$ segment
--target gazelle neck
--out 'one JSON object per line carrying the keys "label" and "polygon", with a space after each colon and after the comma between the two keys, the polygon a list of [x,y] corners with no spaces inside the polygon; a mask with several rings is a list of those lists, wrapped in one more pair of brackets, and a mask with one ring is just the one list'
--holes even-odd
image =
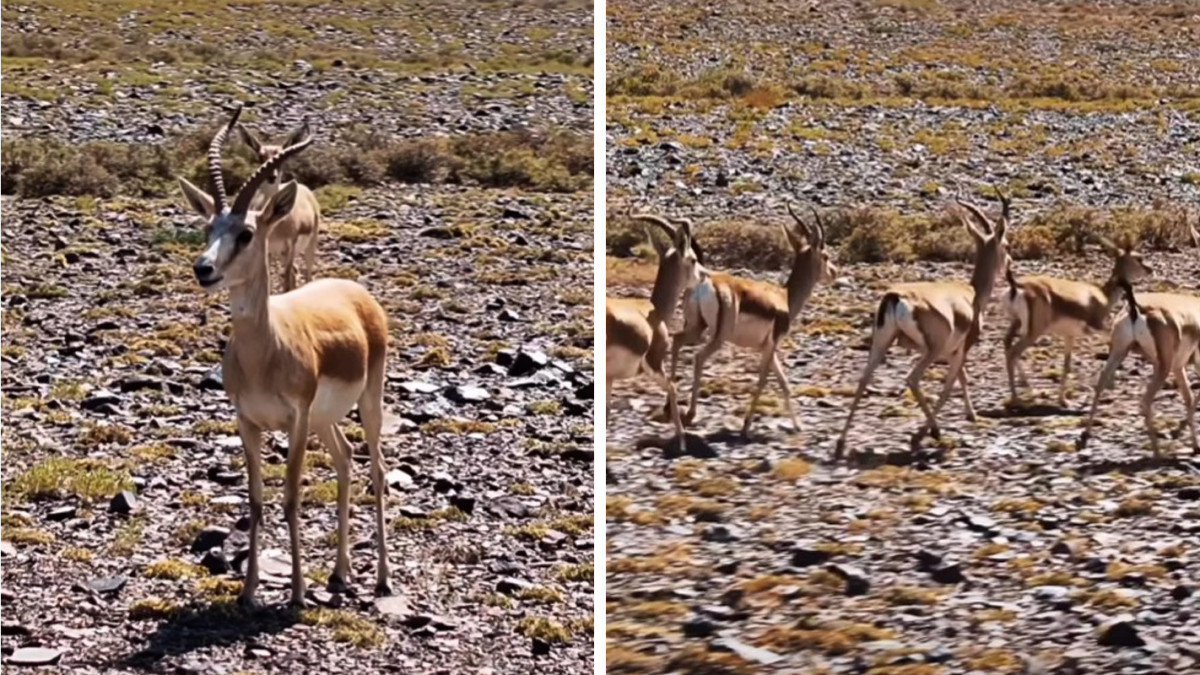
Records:
{"label": "gazelle neck", "polygon": [[1123,293],[1118,275],[1114,272],[1100,288],[1105,296],[1107,308],[1111,311],[1121,298]]}
{"label": "gazelle neck", "polygon": [[793,265],[786,282],[786,289],[789,319],[794,321],[811,296],[816,284],[816,276],[811,266],[805,264],[805,258],[797,253],[794,257]]}
{"label": "gazelle neck", "polygon": [[665,262],[660,262],[654,285],[651,294],[652,313],[650,319],[652,325],[658,322],[669,322],[676,308],[683,286],[683,280],[669,268]]}
{"label": "gazelle neck", "polygon": [[264,252],[261,270],[246,282],[230,290],[232,335],[240,338],[237,343],[241,349],[254,344],[266,346],[273,344],[273,330],[270,319],[269,305],[270,289],[269,266]]}
{"label": "gazelle neck", "polygon": [[976,320],[980,317],[990,303],[991,295],[995,285],[996,270],[993,265],[977,260],[972,272],[971,286],[974,291],[973,307]]}

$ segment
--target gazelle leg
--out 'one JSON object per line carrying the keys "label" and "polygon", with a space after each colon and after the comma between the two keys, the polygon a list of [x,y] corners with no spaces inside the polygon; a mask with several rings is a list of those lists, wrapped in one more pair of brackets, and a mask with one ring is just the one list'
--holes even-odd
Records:
{"label": "gazelle leg", "polygon": [[1023,353],[1036,339],[1027,334],[1019,338],[1016,343],[1006,350],[1006,366],[1008,373],[1012,398],[1014,402],[1019,401],[1019,396],[1016,390],[1014,379],[1014,371],[1018,376],[1023,387],[1028,387],[1029,385],[1021,364],[1021,357]]}
{"label": "gazelle leg", "polygon": [[1196,400],[1195,395],[1191,390],[1191,384],[1187,375],[1185,363],[1180,366],[1175,375],[1177,384],[1185,409],[1186,418],[1191,434],[1191,444],[1194,451],[1200,451],[1200,437],[1197,433],[1196,418]]}
{"label": "gazelle leg", "polygon": [[243,443],[248,476],[250,517],[249,542],[249,549],[242,589],[238,598],[239,604],[245,607],[255,606],[256,602],[255,594],[259,579],[259,533],[263,512],[263,487],[261,463],[262,431],[246,419],[239,416],[237,421],[239,434]]}
{"label": "gazelle leg", "polygon": [[349,504],[351,481],[351,449],[348,445],[343,447],[339,441],[340,430],[334,425],[318,430],[319,439],[329,453],[336,473],[337,487],[337,499],[338,535],[337,550],[334,568],[328,579],[327,590],[333,593],[345,593],[349,588],[350,578],[349,537]]}
{"label": "gazelle leg", "polygon": [[967,420],[974,423],[978,419],[969,392],[969,383],[970,379],[965,362],[960,369],[958,378],[961,385],[964,402],[964,407]]}
{"label": "gazelle leg", "polygon": [[314,228],[314,232],[310,237],[305,253],[305,276],[304,280],[305,284],[311,282],[313,278],[315,267],[315,257],[318,245],[317,228]]}
{"label": "gazelle leg", "polygon": [[611,401],[613,380],[610,378],[606,378],[606,402],[605,406],[606,420],[606,425],[611,427],[611,416],[612,408]]}
{"label": "gazelle leg", "polygon": [[[673,334],[671,340],[671,358],[669,376],[672,382],[675,382],[680,351],[685,346],[693,346],[699,344],[703,341],[703,329],[685,325],[684,329]],[[667,404],[664,404],[664,411],[669,417],[670,413]]]}
{"label": "gazelle leg", "polygon": [[672,380],[665,375],[660,364],[656,367],[652,366],[647,367],[646,372],[653,379],[663,388],[667,396],[667,403],[669,415],[673,423],[680,452],[686,451],[686,437],[678,406],[677,392]]}
{"label": "gazelle leg", "polygon": [[1072,365],[1072,355],[1074,343],[1074,337],[1067,336],[1064,340],[1064,357],[1058,397],[1058,403],[1059,407],[1065,407],[1067,403],[1067,387]]}
{"label": "gazelle leg", "polygon": [[[380,359],[378,367],[373,367],[369,375],[366,389],[357,402],[370,457],[370,477],[374,498],[376,527],[377,565],[376,596],[392,595],[392,591],[387,542],[387,526],[385,510],[386,489],[384,461],[381,442],[383,419],[383,391],[385,376],[385,361]],[[340,430],[335,427],[334,432],[348,459],[352,456],[351,446]]]}
{"label": "gazelle leg", "polygon": [[714,333],[713,339],[702,347],[695,355],[693,369],[693,380],[688,410],[684,418],[685,423],[690,425],[694,420],[697,408],[704,367],[707,360],[721,348],[723,341],[720,335]]}
{"label": "gazelle leg", "polygon": [[884,362],[888,350],[895,338],[895,329],[877,328],[873,335],[871,349],[867,363],[861,376],[841,433],[836,443],[834,455],[835,460],[844,456],[846,438],[856,412],[861,400],[872,380],[875,370]]}
{"label": "gazelle leg", "polygon": [[790,396],[790,388],[787,379],[786,373],[779,358],[777,351],[772,361],[774,373],[779,382],[784,398],[786,410],[792,421],[794,431],[799,432],[799,427],[798,420],[794,412],[792,400]]}
{"label": "gazelle leg", "polygon": [[[962,381],[962,371],[966,359],[967,349],[963,348],[951,357],[941,391],[933,407],[933,417],[936,418],[945,403],[949,398],[955,384]],[[927,430],[933,432],[937,425],[931,427],[927,425],[922,428],[922,434]],[[964,395],[966,390],[964,385]]]}
{"label": "gazelle leg", "polygon": [[295,413],[293,422],[289,430],[289,450],[287,458],[284,509],[289,531],[292,565],[291,604],[295,606],[303,606],[306,584],[303,576],[298,513],[300,501],[300,490],[309,431],[309,412],[306,407]]}
{"label": "gazelle leg", "polygon": [[1098,406],[1104,390],[1112,386],[1116,371],[1119,367],[1131,348],[1133,343],[1132,338],[1124,332],[1118,332],[1114,331],[1110,348],[1110,352],[1104,368],[1098,378],[1093,394],[1093,398],[1088,417],[1084,424],[1084,428],[1076,444],[1078,450],[1085,448],[1091,434],[1091,428],[1098,410]]}
{"label": "gazelle leg", "polygon": [[928,399],[921,389],[920,384],[926,370],[937,360],[933,350],[922,355],[906,377],[906,384],[926,416],[926,423],[919,433],[923,434],[927,431],[936,438],[940,435],[940,430],[937,425],[935,413]]}
{"label": "gazelle leg", "polygon": [[1156,365],[1154,373],[1153,373],[1141,400],[1141,406],[1148,435],[1149,434],[1151,447],[1153,454],[1156,459],[1160,457],[1160,453],[1157,430],[1155,429],[1153,403],[1154,397],[1166,382],[1168,375],[1167,370]]}
{"label": "gazelle leg", "polygon": [[758,379],[743,422],[742,435],[747,436],[757,403],[762,391],[765,387],[767,380],[771,374],[772,362],[774,355],[774,348],[772,347],[763,351],[758,372]]}

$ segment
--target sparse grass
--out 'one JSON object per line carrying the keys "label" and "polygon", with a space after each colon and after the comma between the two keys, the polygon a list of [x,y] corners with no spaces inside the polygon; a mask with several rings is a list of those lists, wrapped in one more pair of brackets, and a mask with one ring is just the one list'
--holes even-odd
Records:
{"label": "sparse grass", "polygon": [[225,577],[205,577],[198,580],[195,584],[195,591],[199,594],[214,599],[235,597],[241,592],[243,585],[241,581]]}
{"label": "sparse grass", "polygon": [[496,424],[482,421],[450,418],[442,418],[429,421],[421,425],[420,429],[422,433],[432,435],[443,434],[460,435],[477,433],[488,434],[494,433],[500,428]]}
{"label": "sparse grass", "polygon": [[566,598],[561,591],[550,587],[542,586],[536,586],[520,590],[516,596],[519,600],[541,604],[559,604],[565,602]]}
{"label": "sparse grass", "polygon": [[208,572],[204,567],[178,559],[166,559],[147,564],[141,571],[142,576],[148,578],[177,580],[187,578],[198,578],[207,576]]}
{"label": "sparse grass", "polygon": [[760,645],[769,648],[786,651],[807,650],[817,650],[829,655],[838,655],[850,653],[862,642],[894,639],[895,635],[892,631],[864,623],[853,623],[824,627],[793,627],[775,626],[767,629],[756,642]]}
{"label": "sparse grass", "polygon": [[772,475],[776,478],[785,481],[794,482],[810,474],[812,467],[810,463],[800,458],[786,458],[775,464],[772,468]]}
{"label": "sparse grass", "polygon": [[571,637],[571,632],[561,624],[551,619],[544,617],[529,616],[520,620],[516,627],[516,632],[528,638],[536,638],[552,644],[557,643],[567,643]]}
{"label": "sparse grass", "polygon": [[132,481],[126,472],[112,469],[102,461],[94,459],[78,459],[63,457],[55,457],[43,461],[17,476],[6,488],[6,492],[19,499],[32,500],[74,497],[88,503],[94,503],[108,498],[120,491],[133,489]]}
{"label": "sparse grass", "polygon": [[65,559],[75,562],[90,563],[93,559],[93,552],[87,549],[72,547],[68,547],[61,551],[60,556]]}
{"label": "sparse grass", "polygon": [[882,594],[885,600],[893,605],[905,606],[914,605],[935,605],[941,600],[941,596],[936,590],[925,588],[905,586],[898,586],[883,590]]}
{"label": "sparse grass", "polygon": [[180,611],[176,604],[170,600],[156,597],[138,599],[129,606],[129,619],[134,620],[164,620],[173,617]]}
{"label": "sparse grass", "polygon": [[349,643],[361,648],[374,648],[382,645],[386,638],[383,632],[372,622],[349,610],[321,608],[299,610],[299,620],[306,625],[332,628],[334,641]]}
{"label": "sparse grass", "polygon": [[129,444],[133,438],[133,432],[128,428],[120,425],[110,424],[92,424],[85,427],[84,431],[80,436],[80,443],[87,447],[96,447],[113,444]]}
{"label": "sparse grass", "polygon": [[560,581],[575,582],[583,582],[592,583],[594,580],[594,564],[589,562],[571,565],[567,565],[556,570],[555,575]]}
{"label": "sparse grass", "polygon": [[22,527],[6,527],[0,533],[0,537],[14,544],[35,545],[45,545],[54,542],[55,538],[53,534],[39,529]]}

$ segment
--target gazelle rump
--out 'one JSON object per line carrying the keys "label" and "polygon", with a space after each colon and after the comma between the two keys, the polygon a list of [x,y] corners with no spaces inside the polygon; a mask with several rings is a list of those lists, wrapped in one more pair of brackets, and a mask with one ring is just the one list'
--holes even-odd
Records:
{"label": "gazelle rump", "polygon": [[340,279],[322,279],[281,295],[271,295],[268,250],[273,228],[293,210],[298,194],[297,184],[288,181],[257,209],[250,208],[257,189],[273,171],[312,142],[307,138],[283,149],[255,170],[229,207],[220,171],[220,151],[241,110],[213,138],[208,156],[213,191],[210,195],[181,177],[180,184],[188,203],[206,219],[207,246],[193,266],[197,281],[206,291],[229,289],[233,328],[222,359],[224,386],[235,408],[249,476],[250,506],[249,558],[239,603],[254,604],[258,577],[259,530],[263,511],[261,440],[264,431],[286,431],[288,444],[284,506],[290,537],[292,566],[291,603],[304,604],[305,584],[302,572],[298,514],[304,457],[310,432],[315,432],[330,454],[337,477],[338,551],[328,587],[333,592],[345,591],[349,582],[349,501],[351,482],[351,446],[337,425],[357,404],[370,453],[370,472],[375,501],[378,555],[376,593],[391,593],[384,509],[383,462],[380,445],[388,332],[386,314],[378,302],[358,283]]}
{"label": "gazelle rump", "polygon": [[[1002,203],[1002,215],[999,223],[993,224],[977,206],[957,198],[960,219],[975,243],[974,265],[970,285],[955,281],[920,282],[895,284],[885,292],[876,312],[869,356],[858,385],[842,431],[836,443],[834,458],[844,456],[846,438],[861,399],[892,344],[899,340],[904,347],[920,352],[920,356],[907,375],[906,383],[925,415],[927,421],[918,436],[926,431],[936,437],[940,434],[936,418],[957,380],[962,386],[967,419],[974,421],[975,413],[970,397],[965,363],[969,351],[978,340],[982,329],[982,317],[997,279],[1008,268],[1007,239],[1010,211],[1009,199],[997,188],[997,194]],[[936,361],[947,361],[948,369],[941,393],[935,404],[931,406],[919,385],[926,370]],[[963,209],[976,219],[980,227],[973,226]]]}
{"label": "gazelle rump", "polygon": [[1064,357],[1058,396],[1059,406],[1066,404],[1066,388],[1072,365],[1072,353],[1075,340],[1089,331],[1102,331],[1107,329],[1110,315],[1121,295],[1120,281],[1135,282],[1151,275],[1152,271],[1132,244],[1119,247],[1101,238],[1100,243],[1113,259],[1113,270],[1101,287],[1090,283],[1045,276],[1027,276],[1015,279],[1010,268],[1007,273],[1009,287],[1003,298],[1010,322],[1004,341],[1006,368],[1012,400],[1018,399],[1015,374],[1019,376],[1023,386],[1030,386],[1019,361],[1023,352],[1043,335],[1062,336],[1064,345]]}
{"label": "gazelle rump", "polygon": [[685,327],[673,336],[670,380],[674,382],[680,349],[684,346],[701,344],[707,334],[708,340],[695,356],[689,406],[684,420],[688,425],[694,420],[705,363],[727,342],[760,353],[759,377],[743,421],[742,434],[748,433],[759,398],[770,375],[774,373],[783,393],[786,409],[795,430],[800,430],[793,409],[786,374],[777,354],[778,344],[784,339],[818,283],[829,283],[838,273],[826,249],[823,223],[814,209],[811,225],[800,219],[788,203],[787,210],[799,229],[781,224],[794,255],[791,270],[784,287],[721,273],[703,273],[698,285],[687,293],[684,300]]}
{"label": "gazelle rump", "polygon": [[1200,379],[1200,296],[1172,293],[1147,293],[1136,296],[1130,283],[1121,279],[1120,284],[1128,307],[1114,322],[1112,329],[1109,356],[1097,382],[1089,415],[1077,443],[1077,449],[1083,449],[1089,440],[1102,393],[1112,386],[1117,369],[1131,350],[1138,349],[1154,367],[1141,401],[1141,407],[1152,451],[1156,458],[1160,456],[1158,435],[1154,425],[1154,398],[1170,376],[1174,375],[1177,389],[1183,402],[1193,450],[1200,451],[1196,422],[1196,402],[1186,371],[1189,362]]}
{"label": "gazelle rump", "polygon": [[661,385],[667,394],[669,414],[674,425],[680,449],[686,449],[686,440],[679,412],[676,392],[673,382],[665,375],[664,364],[670,340],[668,324],[685,287],[694,286],[699,279],[700,267],[692,242],[691,228],[686,223],[676,228],[661,217],[638,213],[633,219],[654,225],[667,234],[671,245],[665,246],[646,231],[658,254],[659,262],[650,300],[606,297],[606,412],[611,417],[612,382],[645,373]]}
{"label": "gazelle rump", "polygon": [[[293,290],[296,286],[295,258],[298,250],[304,250],[305,259],[304,282],[312,281],[321,219],[320,207],[314,194],[307,186],[297,183],[297,195],[292,210],[271,227],[269,250],[272,256],[281,256],[284,264],[284,292]],[[265,144],[252,131],[243,125],[236,126],[242,139],[255,153],[259,162],[266,162],[278,155],[286,148],[297,145],[310,137],[309,125],[305,123],[287,136],[282,145]],[[282,189],[282,164],[267,175],[254,198],[252,208],[261,208],[271,197]]]}

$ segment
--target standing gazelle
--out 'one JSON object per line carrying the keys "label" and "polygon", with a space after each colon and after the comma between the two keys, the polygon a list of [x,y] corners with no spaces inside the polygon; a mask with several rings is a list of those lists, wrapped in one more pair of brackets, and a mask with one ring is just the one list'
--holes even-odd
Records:
{"label": "standing gazelle", "polygon": [[[891,345],[898,340],[908,349],[920,351],[921,356],[906,376],[906,383],[925,415],[926,421],[917,437],[927,431],[936,438],[940,434],[936,418],[957,380],[962,385],[967,418],[974,422],[975,414],[969,393],[965,362],[969,351],[978,340],[982,327],[982,318],[998,276],[1004,273],[1009,263],[1006,236],[1009,224],[1010,202],[997,187],[996,192],[1002,203],[1002,218],[995,226],[977,206],[956,197],[957,204],[975,217],[983,229],[976,228],[960,209],[959,216],[975,243],[974,267],[970,284],[954,281],[918,282],[895,284],[886,291],[876,311],[869,358],[861,377],[843,429],[836,443],[835,458],[843,457],[846,438],[856,411],[876,369],[881,365]],[[922,375],[933,363],[944,360],[949,365],[940,396],[932,408],[920,387]]]}
{"label": "standing gazelle", "polygon": [[[320,207],[312,190],[296,182],[296,199],[291,211],[272,225],[269,250],[272,256],[281,256],[284,264],[284,292],[293,290],[296,286],[295,258],[298,249],[303,249],[305,257],[304,282],[312,281],[321,218]],[[264,144],[244,125],[237,126],[240,135],[255,153],[259,162],[265,163],[282,153],[285,148],[298,145],[310,138],[309,125],[305,123],[286,137],[282,145]],[[266,175],[252,202],[252,208],[261,209],[269,199],[282,189],[282,161]]]}
{"label": "standing gazelle", "polygon": [[211,196],[181,177],[180,186],[191,207],[206,219],[207,247],[193,265],[198,283],[209,292],[230,289],[232,328],[222,361],[223,384],[235,408],[249,476],[250,506],[249,554],[244,584],[238,602],[253,605],[258,581],[258,538],[263,508],[261,453],[263,431],[287,431],[289,444],[284,505],[290,536],[292,570],[291,603],[304,604],[305,584],[302,573],[298,513],[304,459],[309,433],[314,430],[332,458],[337,476],[338,552],[327,586],[331,592],[346,591],[350,576],[349,543],[349,500],[351,484],[351,446],[337,425],[357,403],[370,452],[370,472],[375,504],[378,556],[376,594],[390,594],[384,507],[383,462],[380,445],[388,331],[387,318],[380,304],[358,283],[340,279],[322,279],[281,295],[270,295],[268,244],[274,227],[292,210],[298,193],[295,182],[288,182],[259,209],[250,208],[257,188],[285,160],[303,150],[311,140],[287,147],[264,163],[250,176],[229,207],[220,170],[220,151],[240,112],[240,106],[227,126],[218,131],[211,144],[208,157],[212,189]]}
{"label": "standing gazelle", "polygon": [[1170,293],[1147,293],[1135,298],[1131,284],[1123,280],[1120,282],[1128,307],[1115,321],[1112,329],[1109,355],[1094,392],[1089,416],[1077,444],[1077,449],[1083,449],[1088,442],[1102,393],[1112,385],[1117,369],[1131,349],[1137,348],[1153,365],[1153,372],[1141,401],[1141,406],[1154,457],[1159,458],[1158,434],[1154,425],[1153,399],[1172,374],[1183,402],[1193,450],[1200,452],[1196,421],[1196,403],[1186,371],[1189,362],[1193,365],[1196,375],[1200,379],[1200,296]]}
{"label": "standing gazelle", "polygon": [[1011,321],[1004,340],[1006,367],[1012,400],[1018,400],[1015,375],[1019,375],[1023,386],[1030,386],[1020,362],[1022,353],[1042,335],[1062,336],[1064,340],[1064,358],[1058,393],[1058,404],[1065,407],[1067,382],[1071,371],[1074,341],[1089,330],[1102,331],[1106,329],[1110,315],[1121,294],[1120,281],[1135,282],[1153,274],[1132,244],[1120,247],[1100,238],[1100,243],[1113,259],[1113,269],[1107,281],[1101,287],[1090,283],[1043,276],[1028,276],[1015,279],[1010,269],[1007,274],[1009,289],[1003,301]]}
{"label": "standing gazelle", "polygon": [[770,375],[774,374],[782,389],[786,409],[795,430],[799,432],[799,424],[794,414],[786,375],[777,353],[778,346],[803,308],[818,283],[829,283],[838,273],[826,250],[823,224],[815,210],[812,225],[805,223],[787,204],[787,210],[799,227],[799,233],[785,223],[781,225],[794,253],[792,268],[784,287],[721,273],[706,273],[684,300],[685,327],[673,336],[670,380],[674,381],[681,346],[700,344],[707,332],[710,338],[695,356],[689,406],[684,420],[688,425],[695,419],[704,365],[726,342],[760,353],[757,383],[743,420],[742,435],[748,434],[758,400]]}
{"label": "standing gazelle", "polygon": [[612,382],[644,373],[648,374],[663,387],[667,394],[669,414],[674,425],[680,450],[686,450],[686,440],[679,413],[674,382],[665,375],[664,365],[670,338],[668,323],[671,320],[683,289],[693,287],[699,278],[700,268],[692,242],[691,228],[686,223],[676,228],[661,217],[638,213],[633,219],[653,224],[667,234],[671,242],[669,246],[662,245],[647,231],[659,257],[659,263],[650,300],[618,298],[606,298],[606,412],[611,415]]}

